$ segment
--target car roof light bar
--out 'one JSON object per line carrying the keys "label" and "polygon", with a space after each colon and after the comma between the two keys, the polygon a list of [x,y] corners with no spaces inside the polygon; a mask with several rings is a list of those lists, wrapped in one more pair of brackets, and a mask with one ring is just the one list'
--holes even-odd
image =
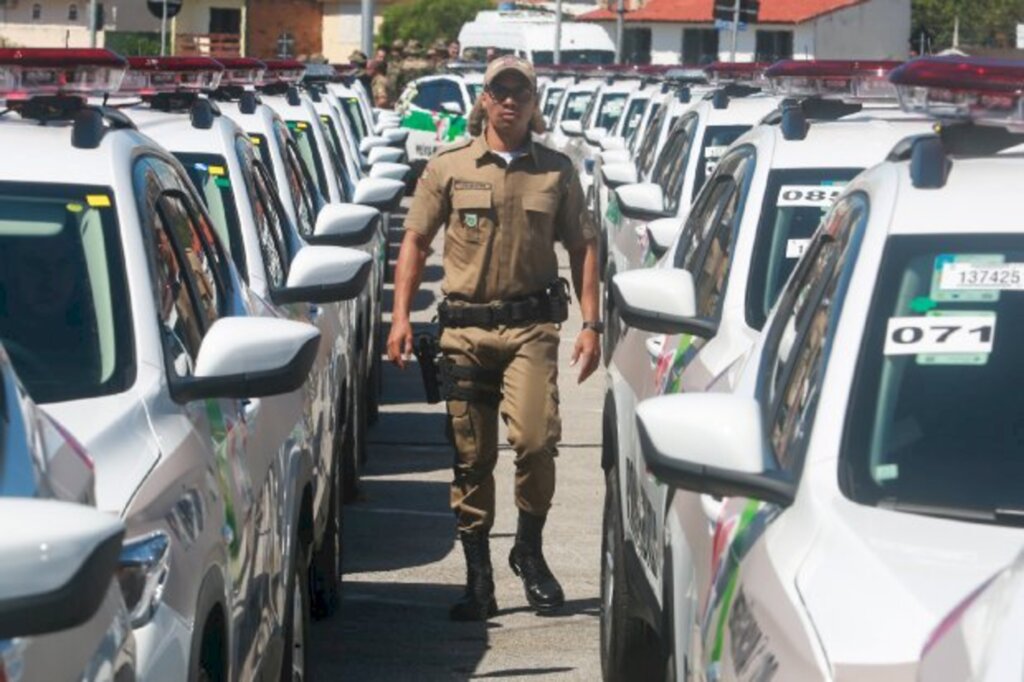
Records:
{"label": "car roof light bar", "polygon": [[145,97],[163,93],[180,92],[196,93],[213,91],[218,88],[226,68],[219,62],[209,57],[132,57],[128,59],[130,69],[124,79],[120,90],[121,94],[135,94]]}
{"label": "car roof light bar", "polygon": [[225,68],[220,82],[220,86],[257,87],[262,83],[266,69],[266,64],[258,59],[242,57],[226,57],[217,59]]}
{"label": "car roof light bar", "polygon": [[774,64],[764,72],[774,94],[787,97],[815,97],[839,99],[847,101],[867,101],[896,100],[896,91],[887,78],[890,72],[902,63],[897,61],[879,60],[782,60]]}
{"label": "car roof light bar", "polygon": [[920,113],[946,120],[970,121],[978,124],[1003,126],[1015,131],[1024,131],[1024,63],[1019,61],[973,58],[945,57],[928,57],[914,60],[893,71],[889,78],[897,90],[902,108],[909,113]]}
{"label": "car roof light bar", "polygon": [[765,76],[765,72],[771,64],[760,62],[715,62],[703,68],[711,84],[716,85],[723,85],[733,83],[737,83],[767,87],[768,82]]}
{"label": "car roof light bar", "polygon": [[124,76],[127,62],[114,52],[103,49],[23,48],[0,48],[0,99],[11,101],[27,100],[39,96],[72,95],[81,97],[106,94],[117,90]]}
{"label": "car roof light bar", "polygon": [[263,60],[266,67],[264,75],[264,85],[279,84],[297,85],[301,81],[305,74],[306,70],[306,65],[302,62],[296,60],[280,59]]}

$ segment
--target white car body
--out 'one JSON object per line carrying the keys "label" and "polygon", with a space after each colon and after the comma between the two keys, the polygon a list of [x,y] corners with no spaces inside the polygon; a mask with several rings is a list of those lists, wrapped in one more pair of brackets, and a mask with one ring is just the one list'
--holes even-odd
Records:
{"label": "white car body", "polygon": [[[88,194],[67,206],[76,213],[106,239],[111,285],[93,296],[113,295],[117,303],[101,305],[120,332],[111,387],[98,393],[91,389],[47,402],[47,409],[90,451],[96,462],[96,506],[122,516],[127,532],[126,547],[160,537],[168,539],[163,595],[145,593],[135,625],[140,679],[186,679],[205,638],[216,637],[223,645],[224,675],[241,680],[276,669],[282,657],[264,654],[265,637],[279,638],[299,548],[293,538],[304,504],[300,495],[311,487],[313,447],[303,419],[303,388],[265,397],[188,399],[190,395],[214,395],[203,377],[271,370],[296,348],[308,349],[320,336],[312,326],[278,319],[247,290],[209,228],[210,221],[180,164],[150,139],[129,128],[110,128],[95,148],[71,146],[68,124],[4,119],[0,133],[6,147],[25,151],[0,158],[0,187],[26,182],[38,196],[72,187]],[[155,210],[157,196],[173,197],[189,221],[175,223],[191,233],[192,250],[186,263],[193,275],[169,267],[170,250],[154,245],[167,209]],[[215,311],[204,293],[201,313],[207,325],[199,339],[167,331],[169,323],[188,331],[199,319],[178,313],[186,291],[203,290],[217,302]],[[198,271],[212,288],[198,289]],[[156,276],[167,279],[167,289],[153,280]],[[202,344],[197,354],[186,345]],[[18,371],[31,389],[25,370]]]}
{"label": "white car body", "polygon": [[468,119],[474,100],[463,77],[455,74],[444,74],[418,78],[407,84],[394,108],[402,117],[401,127],[409,131],[406,147],[407,156],[418,177],[427,160],[442,147],[468,138]]}
{"label": "white car body", "polygon": [[[993,468],[1006,444],[999,414],[983,427],[991,440],[980,444],[955,437],[979,419],[957,395],[935,390],[952,369],[977,373],[977,406],[1004,404],[1000,389],[1006,373],[986,368],[997,353],[1014,353],[1013,326],[1000,337],[994,326],[1002,300],[1013,302],[1009,287],[1000,298],[944,282],[946,264],[1008,249],[1016,259],[1021,229],[1015,218],[1024,207],[1017,187],[1024,178],[1024,158],[954,158],[942,186],[915,185],[909,160],[885,161],[852,181],[826,217],[788,283],[729,395],[667,395],[642,403],[637,411],[646,464],[664,477],[702,462],[709,466],[673,494],[664,525],[655,532],[653,546],[664,549],[663,571],[650,576],[663,619],[658,625],[671,643],[678,679],[686,667],[696,679],[744,679],[761,674],[781,679],[914,680],[918,672],[918,657],[936,623],[980,583],[1014,558],[1024,539],[1010,495],[1018,496],[1004,470]],[[925,329],[937,317],[979,321],[979,343],[917,345],[902,328]],[[960,506],[950,500],[951,490],[986,496]],[[995,458],[987,467],[969,465],[967,455]],[[966,323],[945,334],[971,334]],[[999,198],[986,204],[969,200],[982,195]],[[922,157],[923,164],[945,162],[943,157]],[[726,496],[724,505],[704,493]],[[659,486],[641,471],[651,490]],[[923,471],[915,462],[927,452]],[[989,475],[976,483],[973,472]]]}
{"label": "white car body", "polygon": [[[602,82],[595,80],[584,80],[567,88],[559,101],[556,109],[549,122],[549,129],[546,136],[541,139],[546,145],[560,151],[564,151],[571,137],[582,135],[581,120]],[[565,132],[565,123],[570,123],[570,133]]]}
{"label": "white car body", "polygon": [[596,138],[599,144],[589,150],[591,170],[590,174],[591,188],[589,195],[590,209],[595,218],[595,225],[600,225],[600,219],[604,212],[603,207],[607,206],[608,189],[603,180],[601,170],[606,160],[612,163],[631,162],[644,132],[644,127],[651,118],[651,112],[659,108],[665,96],[661,91],[655,92],[649,87],[641,87],[630,94],[625,104],[623,113],[613,130],[604,138]]}
{"label": "white car body", "polygon": [[639,88],[639,81],[631,80],[616,80],[610,83],[602,83],[591,100],[580,122],[581,135],[571,135],[561,149],[572,161],[580,177],[587,203],[588,208],[593,207],[593,175],[595,159],[601,150],[601,143],[608,135],[613,135],[620,119],[624,116],[626,104],[632,93]]}

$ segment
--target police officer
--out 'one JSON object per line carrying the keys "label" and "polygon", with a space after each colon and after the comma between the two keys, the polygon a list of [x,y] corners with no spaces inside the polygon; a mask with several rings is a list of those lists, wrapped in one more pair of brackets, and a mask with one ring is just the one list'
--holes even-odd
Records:
{"label": "police officer", "polygon": [[401,64],[401,73],[399,78],[397,91],[401,94],[407,84],[431,72],[432,66],[430,62],[424,57],[424,52],[418,40],[413,39],[406,43],[405,53],[406,55]]}
{"label": "police officer", "polygon": [[374,107],[385,109],[391,109],[394,104],[394,98],[391,88],[391,83],[388,78],[387,73],[387,62],[379,59],[374,59],[369,62],[368,71],[371,76],[371,91]]}
{"label": "police officer", "polygon": [[589,220],[579,179],[568,157],[532,141],[531,128],[537,106],[536,75],[528,61],[504,56],[488,65],[481,100],[485,114],[484,133],[438,152],[426,165],[405,223],[406,230],[396,270],[395,300],[388,349],[389,358],[403,368],[414,343],[409,311],[436,233],[445,227],[443,300],[439,307],[449,429],[457,453],[450,498],[467,564],[467,590],[449,613],[454,620],[483,620],[497,612],[488,537],[494,518],[498,414],[508,426],[508,439],[516,453],[515,499],[519,512],[516,540],[509,556],[510,568],[522,578],[529,605],[540,612],[559,608],[564,602],[563,590],[547,566],[542,551],[542,533],[555,488],[555,459],[561,432],[557,388],[559,325],[567,316],[567,284],[559,281],[555,242],[560,241],[569,253],[572,277],[585,322],[576,339],[571,364],[578,365],[580,383],[598,367],[600,331],[596,233]]}
{"label": "police officer", "polygon": [[352,75],[356,77],[362,84],[369,94],[371,87],[371,77],[367,70],[367,58],[366,54],[359,50],[354,50],[349,56],[349,62],[354,68]]}

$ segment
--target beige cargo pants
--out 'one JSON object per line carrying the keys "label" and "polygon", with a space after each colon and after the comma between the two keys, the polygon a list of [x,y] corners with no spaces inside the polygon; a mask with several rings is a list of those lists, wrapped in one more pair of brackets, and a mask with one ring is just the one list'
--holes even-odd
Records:
{"label": "beige cargo pants", "polygon": [[444,355],[459,366],[473,366],[501,372],[501,385],[484,386],[502,394],[501,402],[484,400],[448,400],[449,433],[455,448],[454,478],[451,488],[451,505],[456,514],[459,531],[487,531],[494,525],[495,485],[493,473],[497,461],[499,412],[507,427],[509,442],[516,454],[515,501],[518,508],[534,515],[545,515],[549,510],[555,487],[555,459],[561,432],[557,379],[559,332],[555,323],[538,323],[525,326],[486,328],[444,328],[440,342]]}

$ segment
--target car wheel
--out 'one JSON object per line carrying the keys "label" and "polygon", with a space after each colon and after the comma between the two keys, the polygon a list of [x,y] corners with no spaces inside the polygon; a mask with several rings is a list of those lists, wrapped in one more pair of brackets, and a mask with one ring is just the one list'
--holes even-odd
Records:
{"label": "car wheel", "polygon": [[330,495],[330,512],[321,546],[314,556],[311,568],[311,603],[310,608],[312,617],[316,619],[326,618],[334,614],[337,609],[341,591],[342,549],[342,529],[343,517],[342,490],[338,479],[343,475],[340,466],[336,472]]}
{"label": "car wheel", "polygon": [[650,638],[642,621],[629,616],[630,599],[624,568],[623,530],[619,502],[619,489],[617,469],[613,466],[606,475],[606,492],[602,527],[601,600],[600,635],[602,676],[605,681],[614,682],[636,679],[654,679],[650,677],[639,677],[637,672],[650,666],[644,661]]}
{"label": "car wheel", "polygon": [[299,547],[297,537],[295,541],[295,559],[292,563],[292,574],[289,584],[288,604],[285,610],[285,641],[284,654],[280,678],[282,682],[300,682],[307,678],[308,658],[308,641],[310,621],[310,607],[308,577],[309,571],[305,558],[305,550]]}

